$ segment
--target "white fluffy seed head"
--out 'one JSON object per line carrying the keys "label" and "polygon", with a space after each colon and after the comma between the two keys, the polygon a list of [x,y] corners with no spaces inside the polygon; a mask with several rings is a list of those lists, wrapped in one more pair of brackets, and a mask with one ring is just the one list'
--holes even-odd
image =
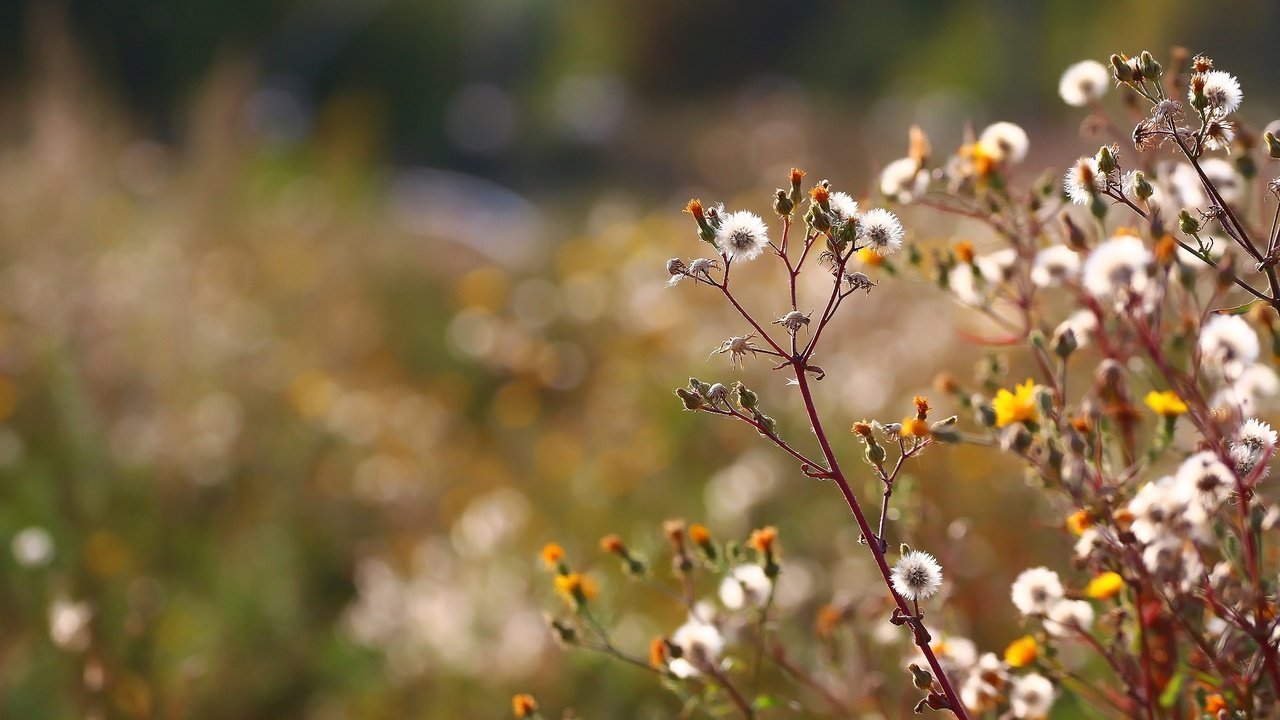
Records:
{"label": "white fluffy seed head", "polygon": [[1116,296],[1124,292],[1143,293],[1150,278],[1150,270],[1155,258],[1139,238],[1127,235],[1119,235],[1096,246],[1084,262],[1082,273],[1084,286],[1091,295],[1101,298]]}
{"label": "white fluffy seed head", "polygon": [[1091,202],[1095,194],[1102,192],[1106,187],[1106,177],[1100,172],[1096,158],[1091,157],[1082,157],[1064,174],[1063,187],[1068,197],[1073,204],[1086,205]]}
{"label": "white fluffy seed head", "polygon": [[[1240,84],[1236,77],[1226,72],[1218,70],[1210,70],[1203,74],[1204,85],[1203,90],[1204,95],[1208,102],[1208,108],[1219,117],[1223,117],[1238,109],[1242,100],[1242,92]],[[1191,98],[1194,102],[1194,89],[1191,89]]]}
{"label": "white fluffy seed head", "polygon": [[903,242],[905,231],[898,217],[891,211],[880,208],[876,208],[867,211],[860,217],[860,235],[867,245],[883,256],[888,255],[900,248]]}
{"label": "white fluffy seed head", "polygon": [[909,600],[914,600],[930,597],[940,588],[942,580],[942,570],[935,558],[928,553],[916,550],[912,550],[901,556],[894,568],[891,576],[893,587],[900,595]]}
{"label": "white fluffy seed head", "polygon": [[1052,682],[1043,676],[1036,673],[1030,673],[1015,680],[1010,695],[1011,709],[1015,717],[1025,720],[1040,720],[1047,718],[1056,698],[1056,691]]}
{"label": "white fluffy seed head", "polygon": [[767,227],[762,219],[757,215],[748,211],[736,211],[725,215],[715,234],[715,244],[724,254],[735,260],[752,260],[759,256],[769,244]]}
{"label": "white fluffy seed head", "polygon": [[1064,590],[1057,573],[1045,567],[1038,567],[1023,571],[1015,580],[1011,589],[1011,600],[1023,615],[1042,615],[1048,611],[1052,605],[1063,598]]}
{"label": "white fluffy seed head", "polygon": [[1199,346],[1203,362],[1212,368],[1229,377],[1239,376],[1245,368],[1256,362],[1260,351],[1260,345],[1256,334],[1242,317],[1231,315],[1215,315],[1202,326],[1200,335]]}
{"label": "white fluffy seed head", "polygon": [[1059,93],[1065,104],[1076,107],[1084,106],[1101,98],[1109,89],[1111,81],[1111,74],[1107,67],[1094,60],[1084,60],[1068,67],[1060,78]]}
{"label": "white fluffy seed head", "polygon": [[1062,599],[1053,604],[1049,610],[1045,628],[1051,634],[1059,636],[1069,635],[1078,631],[1089,631],[1094,619],[1094,611],[1089,602],[1082,600],[1076,600]]}
{"label": "white fluffy seed head", "polygon": [[1060,285],[1064,282],[1074,280],[1080,273],[1081,261],[1079,255],[1068,246],[1059,244],[1041,250],[1035,257],[1031,271],[1030,278],[1034,284],[1040,287],[1048,287]]}
{"label": "white fluffy seed head", "polygon": [[978,139],[978,144],[986,153],[999,161],[1014,164],[1020,163],[1026,156],[1029,149],[1029,139],[1024,129],[1013,123],[1002,121],[991,124],[983,130]]}

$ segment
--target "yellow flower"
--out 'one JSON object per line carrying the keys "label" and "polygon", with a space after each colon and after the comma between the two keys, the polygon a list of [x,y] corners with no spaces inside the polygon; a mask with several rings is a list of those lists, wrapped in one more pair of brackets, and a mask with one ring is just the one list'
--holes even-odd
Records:
{"label": "yellow flower", "polygon": [[865,247],[858,250],[857,253],[859,260],[866,265],[875,267],[883,264],[884,258],[879,252],[869,247]]}
{"label": "yellow flower", "polygon": [[1039,419],[1038,411],[1036,407],[1035,393],[1037,388],[1033,380],[1029,379],[1024,383],[1015,387],[1015,393],[1002,388],[998,391],[992,403],[996,416],[996,423],[998,427],[1004,427],[1016,422],[1035,421]]}
{"label": "yellow flower", "polygon": [[1123,590],[1125,583],[1121,575],[1114,572],[1105,572],[1090,580],[1084,591],[1086,596],[1096,599],[1108,599],[1116,595]]}
{"label": "yellow flower", "polygon": [[1165,417],[1174,417],[1186,413],[1188,408],[1184,401],[1173,391],[1165,391],[1161,392],[1151,391],[1145,396],[1145,404],[1156,413]]}
{"label": "yellow flower", "polygon": [[1021,668],[1033,662],[1038,657],[1038,644],[1034,637],[1026,635],[1011,642],[1007,647],[1004,654],[1005,662],[1012,667]]}
{"label": "yellow flower", "polygon": [[558,575],[555,579],[555,588],[565,599],[571,605],[575,607],[584,604],[589,600],[597,595],[598,589],[593,579],[588,576],[584,576],[576,572],[571,572],[564,575]]}
{"label": "yellow flower", "polygon": [[1206,696],[1204,706],[1204,713],[1212,717],[1216,717],[1218,712],[1226,709],[1227,705],[1224,698],[1221,694],[1215,694]]}
{"label": "yellow flower", "polygon": [[906,416],[902,422],[902,428],[900,432],[902,437],[915,437],[924,438],[930,436],[930,426],[926,421],[915,416]]}
{"label": "yellow flower", "polygon": [[1089,513],[1084,510],[1079,510],[1068,516],[1066,520],[1066,524],[1073,534],[1078,536],[1083,534],[1084,530],[1092,526],[1093,520]]}

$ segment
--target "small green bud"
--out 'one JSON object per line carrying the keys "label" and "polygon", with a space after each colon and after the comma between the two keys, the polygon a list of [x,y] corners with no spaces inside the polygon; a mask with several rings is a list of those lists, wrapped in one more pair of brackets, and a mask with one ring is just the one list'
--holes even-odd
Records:
{"label": "small green bud", "polygon": [[1162,72],[1162,66],[1157,62],[1152,54],[1148,51],[1141,51],[1139,58],[1139,66],[1144,76],[1154,80],[1158,80]]}
{"label": "small green bud", "polygon": [[1093,216],[1100,220],[1104,219],[1108,210],[1108,205],[1103,199],[1102,195],[1098,193],[1093,193],[1090,205],[1090,210]]}
{"label": "small green bud", "polygon": [[775,191],[773,204],[773,208],[776,214],[781,217],[789,217],[794,209],[795,205],[790,199],[786,190],[780,188]]}
{"label": "small green bud", "polygon": [[1062,327],[1055,334],[1052,340],[1052,346],[1054,354],[1065,360],[1079,348],[1079,342],[1075,332],[1071,327]]}
{"label": "small green bud", "polygon": [[1199,222],[1192,216],[1188,210],[1182,209],[1178,216],[1180,229],[1184,234],[1193,235],[1199,232],[1200,228]]}
{"label": "small green bud", "polygon": [[1249,181],[1257,175],[1257,165],[1255,160],[1252,155],[1246,154],[1241,154],[1236,160],[1236,166],[1241,176]]}
{"label": "small green bud", "polygon": [[1096,156],[1096,160],[1098,164],[1099,171],[1105,174],[1113,172],[1119,167],[1115,156],[1110,147],[1104,145],[1099,150]]}
{"label": "small green bud", "polygon": [[1143,171],[1139,170],[1134,172],[1134,192],[1137,197],[1142,200],[1147,200],[1154,194],[1154,188],[1147,179]]}
{"label": "small green bud", "polygon": [[704,398],[700,394],[691,391],[685,388],[676,388],[675,393],[681,400],[685,410],[695,411],[701,409],[705,403]]}
{"label": "small green bud", "polygon": [[1117,54],[1110,55],[1110,64],[1112,65],[1113,75],[1116,80],[1123,83],[1131,82],[1134,78],[1133,70],[1127,62]]}
{"label": "small green bud", "polygon": [[756,410],[758,405],[758,395],[739,382],[735,384],[738,404],[744,409],[749,410]]}
{"label": "small green bud", "polygon": [[1052,389],[1044,386],[1039,386],[1036,391],[1036,399],[1038,407],[1042,416],[1048,417],[1053,413],[1054,407],[1054,393]]}
{"label": "small green bud", "polygon": [[932,689],[934,680],[932,674],[915,663],[911,663],[908,667],[912,676],[913,685],[918,689],[924,691],[929,691]]}
{"label": "small green bud", "polygon": [[1267,146],[1269,157],[1273,159],[1280,159],[1280,139],[1278,139],[1273,132],[1268,131],[1264,135],[1264,140]]}
{"label": "small green bud", "polygon": [[776,430],[776,422],[772,417],[756,412],[755,415],[755,420],[761,427],[763,431],[762,433],[768,437],[775,437],[777,433]]}
{"label": "small green bud", "polygon": [[1034,348],[1042,350],[1045,349],[1045,344],[1046,340],[1044,334],[1038,329],[1036,329],[1031,331],[1028,338],[1030,343]]}

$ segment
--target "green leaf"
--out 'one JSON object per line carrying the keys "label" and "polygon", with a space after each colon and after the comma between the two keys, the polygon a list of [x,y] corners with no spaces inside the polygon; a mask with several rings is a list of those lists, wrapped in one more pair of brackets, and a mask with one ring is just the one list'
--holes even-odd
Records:
{"label": "green leaf", "polygon": [[1187,676],[1187,671],[1185,666],[1180,666],[1178,670],[1169,682],[1161,694],[1159,699],[1159,703],[1162,708],[1170,708],[1176,703],[1182,686]]}

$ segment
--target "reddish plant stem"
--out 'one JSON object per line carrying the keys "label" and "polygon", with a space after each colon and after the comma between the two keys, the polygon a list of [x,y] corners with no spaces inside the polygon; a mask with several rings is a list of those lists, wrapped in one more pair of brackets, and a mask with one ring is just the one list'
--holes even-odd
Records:
{"label": "reddish plant stem", "polygon": [[[915,617],[914,609],[892,588],[891,571],[880,545],[879,539],[874,533],[839,464],[816,410],[804,361],[798,358],[792,362],[795,374],[813,430],[828,464],[832,478],[838,486],[863,535],[867,538],[867,542],[886,587],[902,613]],[[935,679],[942,689],[954,714],[963,720],[968,720],[968,716],[961,701],[925,637],[922,620],[911,621],[918,625],[913,631],[914,640],[931,667]]]}

